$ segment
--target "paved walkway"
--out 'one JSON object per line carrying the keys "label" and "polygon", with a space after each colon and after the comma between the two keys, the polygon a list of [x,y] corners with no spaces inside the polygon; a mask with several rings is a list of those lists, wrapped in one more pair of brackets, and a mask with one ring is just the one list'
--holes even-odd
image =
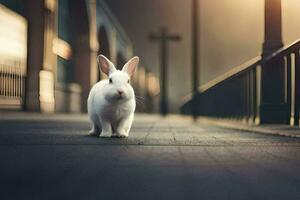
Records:
{"label": "paved walkway", "polygon": [[96,138],[88,136],[89,124],[86,115],[59,115],[47,116],[36,114],[20,114],[8,113],[0,116],[0,156],[1,160],[0,171],[0,199],[128,199],[252,199],[286,199],[293,200],[300,199],[300,140],[296,138],[258,134],[253,132],[247,132],[228,129],[194,123],[188,118],[173,116],[162,118],[158,116],[137,115],[129,138],[123,139]]}

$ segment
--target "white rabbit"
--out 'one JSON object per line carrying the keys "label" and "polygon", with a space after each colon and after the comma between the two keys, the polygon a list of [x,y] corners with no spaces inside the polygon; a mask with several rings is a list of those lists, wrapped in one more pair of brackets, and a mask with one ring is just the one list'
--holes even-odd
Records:
{"label": "white rabbit", "polygon": [[102,129],[100,137],[128,137],[131,126],[133,121],[136,104],[134,91],[130,84],[130,77],[135,71],[139,62],[139,57],[134,57],[126,63],[121,71],[116,69],[111,61],[102,55],[98,55],[98,63],[101,71],[107,75],[110,79],[102,80],[94,85],[90,91],[88,99],[88,113],[92,124],[92,128],[89,133],[95,136],[99,136],[101,126]]}

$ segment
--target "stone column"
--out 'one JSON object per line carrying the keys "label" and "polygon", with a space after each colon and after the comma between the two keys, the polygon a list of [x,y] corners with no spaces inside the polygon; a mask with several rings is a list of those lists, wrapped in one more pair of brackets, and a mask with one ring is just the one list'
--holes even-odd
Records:
{"label": "stone column", "polygon": [[[261,92],[261,96],[260,119],[261,123],[287,123],[287,105],[285,101],[285,77],[284,60],[280,59],[274,60],[273,58],[272,62],[267,63],[262,66],[261,83],[262,83]],[[281,0],[265,0],[265,40],[263,46],[263,51],[262,55],[264,59],[269,56],[274,52],[282,47],[283,47],[282,39]]]}
{"label": "stone column", "polygon": [[27,0],[24,4],[25,16],[28,22],[28,34],[27,71],[26,85],[25,110],[33,112],[54,112],[54,72],[56,68],[56,57],[52,50],[53,40],[56,36],[57,31],[56,28],[56,0]]}
{"label": "stone column", "polygon": [[90,32],[90,38],[91,56],[90,61],[91,59],[90,81],[90,85],[91,87],[98,81],[99,73],[97,61],[97,54],[99,50],[99,46],[97,38],[97,24],[96,20],[97,16],[96,15],[97,13],[96,0],[90,0],[89,3],[89,8],[90,12],[89,12]]}
{"label": "stone column", "polygon": [[283,47],[282,38],[282,23],[281,4],[281,0],[265,0],[265,32],[263,48],[263,56],[266,56]]}
{"label": "stone column", "polygon": [[57,18],[56,20],[57,12],[57,0],[45,0],[44,17],[45,21],[44,26],[44,47],[43,52],[44,52],[42,69],[40,72],[40,108],[42,112],[51,113],[55,112],[55,105],[54,92],[55,90],[54,85],[56,78],[55,72],[57,67],[57,55],[54,54],[53,49],[53,43],[57,36]]}
{"label": "stone column", "polygon": [[81,100],[81,111],[86,112],[87,110],[87,100],[90,89],[92,84],[93,78],[91,73],[95,71],[96,63],[96,53],[97,45],[95,45],[95,36],[91,33],[95,33],[96,30],[91,26],[94,26],[96,22],[95,19],[96,9],[95,11],[96,2],[91,0],[90,1],[80,0],[72,2],[71,6],[72,26],[74,40],[72,43],[72,47],[74,50],[73,58],[74,68],[74,81],[81,86],[82,91]]}
{"label": "stone column", "polygon": [[40,112],[39,89],[39,74],[43,64],[44,34],[44,0],[26,0],[24,7],[25,12],[25,16],[28,22],[28,46],[27,67],[28,67],[27,71],[25,101],[25,110],[33,112]]}

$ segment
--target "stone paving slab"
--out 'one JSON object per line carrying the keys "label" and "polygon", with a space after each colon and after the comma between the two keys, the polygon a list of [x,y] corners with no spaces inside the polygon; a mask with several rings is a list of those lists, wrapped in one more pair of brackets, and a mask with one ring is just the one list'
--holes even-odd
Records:
{"label": "stone paving slab", "polygon": [[[88,132],[90,128],[88,117],[87,115],[66,115],[62,114],[54,115],[43,115],[35,113],[28,114],[24,113],[19,114],[13,113],[0,116],[0,132],[7,132],[10,134],[0,134],[0,144],[37,145],[62,145],[66,144],[71,145],[78,145],[82,144],[91,145],[165,145],[182,146],[186,145],[195,146],[203,145],[205,146],[226,145],[230,144],[235,145],[267,145],[279,143],[283,145],[285,140],[281,138],[272,138],[272,140],[268,140],[263,136],[258,135],[248,132],[243,133],[245,137],[241,138],[239,132],[235,132],[228,129],[224,129],[199,123],[195,123],[190,117],[184,117],[175,115],[171,115],[165,118],[158,115],[151,115],[137,114],[128,138],[121,139],[109,138],[97,138],[89,136]],[[296,140],[295,144],[299,145]],[[237,140],[239,143],[235,144]]]}

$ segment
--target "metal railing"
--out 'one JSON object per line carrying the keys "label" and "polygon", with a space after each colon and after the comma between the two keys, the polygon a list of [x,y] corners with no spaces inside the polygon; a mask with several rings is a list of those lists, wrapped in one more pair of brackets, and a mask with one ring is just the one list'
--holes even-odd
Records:
{"label": "metal railing", "polygon": [[264,99],[265,91],[269,88],[266,88],[266,75],[262,76],[263,71],[271,66],[279,67],[284,74],[283,77],[284,81],[282,90],[284,98],[282,101],[282,105],[285,116],[273,116],[271,117],[285,118],[284,123],[295,125],[299,125],[300,81],[300,39],[292,44],[281,49],[268,56],[264,57],[259,56],[252,59],[243,64],[236,67],[224,74],[199,87],[199,94],[182,106],[182,112],[186,114],[194,112],[198,115],[221,118],[236,119],[242,120],[248,123],[260,124],[262,117],[261,110],[264,103]]}
{"label": "metal railing", "polygon": [[24,95],[25,79],[24,67],[22,66],[20,62],[15,61],[9,64],[0,63],[0,107],[3,108],[22,108]]}

